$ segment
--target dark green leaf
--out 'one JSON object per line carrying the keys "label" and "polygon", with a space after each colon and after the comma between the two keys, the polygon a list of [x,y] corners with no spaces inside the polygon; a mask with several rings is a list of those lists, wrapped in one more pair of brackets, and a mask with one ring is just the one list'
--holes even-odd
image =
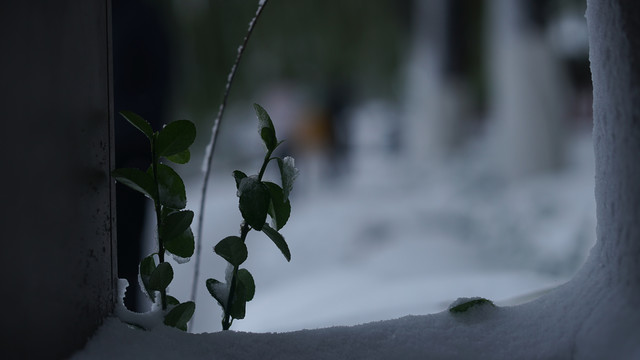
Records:
{"label": "dark green leaf", "polygon": [[173,169],[168,166],[160,163],[157,170],[159,195],[159,201],[161,205],[174,209],[182,209],[186,207],[186,195],[184,183],[181,178]]}
{"label": "dark green leaf", "polygon": [[190,151],[187,149],[183,151],[173,155],[167,156],[166,158],[171,161],[178,164],[185,164],[189,162],[190,160]]}
{"label": "dark green leaf", "polygon": [[231,265],[238,266],[244,262],[247,258],[248,254],[247,248],[241,238],[237,236],[228,236],[215,245],[214,250],[217,254],[227,260]]}
{"label": "dark green leaf", "polygon": [[195,126],[191,121],[185,120],[179,120],[170,123],[160,130],[157,138],[156,147],[156,155],[165,157],[174,155],[188,149],[194,141],[196,136],[196,130]]}
{"label": "dark green leaf", "polygon": [[163,219],[165,219],[170,215],[174,213],[180,211],[178,210],[167,207],[163,207],[161,211],[162,220]]}
{"label": "dark green leaf", "polygon": [[287,261],[291,261],[291,254],[287,244],[283,236],[277,231],[272,228],[267,224],[264,224],[262,230],[274,243],[280,250],[287,260]]}
{"label": "dark green leaf", "polygon": [[153,135],[153,131],[151,125],[144,119],[140,116],[130,111],[121,111],[120,114],[129,122],[135,127],[143,133],[147,138],[151,140]]}
{"label": "dark green leaf", "polygon": [[243,172],[238,170],[234,170],[236,171],[233,171],[233,176],[235,180],[237,190],[239,188],[241,180],[247,177],[247,175]]}
{"label": "dark green leaf", "polygon": [[146,257],[141,261],[139,273],[140,273],[141,280],[145,289],[144,289],[151,300],[151,301],[155,302],[155,293],[150,285],[150,279],[152,274],[156,268],[155,260],[152,255]]}
{"label": "dark green leaf", "polygon": [[166,289],[172,280],[174,275],[173,270],[171,266],[168,262],[163,262],[158,265],[151,275],[149,281],[149,287],[153,290],[161,291]]}
{"label": "dark green leaf", "polygon": [[180,235],[189,228],[192,222],[194,215],[193,211],[188,210],[183,211],[174,212],[166,216],[163,220],[161,225],[159,229],[160,238],[164,241],[168,241],[175,237]]}
{"label": "dark green leaf", "polygon": [[254,279],[248,270],[243,268],[238,270],[237,277],[237,286],[243,288],[244,300],[247,302],[252,300],[254,296],[255,292],[255,283]]}
{"label": "dark green leaf", "polygon": [[187,332],[187,324],[193,315],[195,310],[195,303],[191,301],[186,302],[176,306],[165,316],[164,323],[166,325],[174,327]]}
{"label": "dark green leaf", "polygon": [[240,199],[239,200],[239,208],[244,219],[251,227],[257,230],[260,230],[265,222],[269,208],[270,200],[270,196],[269,191],[265,185],[255,177],[251,176],[242,179],[240,183],[238,191]]}
{"label": "dark green leaf", "polygon": [[264,182],[268,189],[270,194],[270,199],[269,214],[273,220],[273,224],[276,230],[280,230],[287,222],[289,218],[291,211],[291,205],[289,199],[284,198],[283,189],[275,183],[269,182]]}
{"label": "dark green leaf", "polygon": [[151,199],[155,199],[154,182],[152,176],[136,168],[120,168],[112,171],[112,176],[119,182],[143,194]]}
{"label": "dark green leaf", "polygon": [[229,307],[228,312],[232,318],[237,319],[242,319],[245,317],[246,307],[246,300],[245,302],[246,294],[243,292],[245,291],[243,287],[239,286],[240,287],[236,287],[235,293],[232,302]]}
{"label": "dark green leaf", "polygon": [[254,108],[256,112],[259,122],[259,133],[266,147],[269,151],[273,151],[277,147],[278,143],[274,126],[270,117],[264,108],[257,104],[254,104]]}
{"label": "dark green leaf", "polygon": [[288,156],[283,159],[277,157],[277,160],[281,175],[281,179],[284,197],[288,199],[290,193],[293,187],[294,180],[295,180],[298,174],[298,170],[295,167],[295,160],[291,157]]}
{"label": "dark green leaf", "polygon": [[223,309],[227,306],[225,305],[227,301],[228,291],[226,284],[220,282],[211,278],[206,280],[206,286],[209,292],[216,300]]}
{"label": "dark green leaf", "polygon": [[273,129],[264,127],[260,131],[260,135],[268,150],[273,151],[277,146],[277,141],[276,137],[275,132]]}
{"label": "dark green leaf", "polygon": [[449,311],[453,313],[462,313],[467,311],[471,308],[475,306],[487,305],[494,306],[493,302],[487,299],[483,298],[475,298],[477,299],[472,299],[470,300],[457,305],[450,308]]}
{"label": "dark green leaf", "polygon": [[166,296],[167,301],[167,305],[173,306],[181,304],[180,303],[175,297],[168,295]]}
{"label": "dark green leaf", "polygon": [[176,237],[170,238],[163,242],[166,250],[175,255],[182,258],[189,258],[193,255],[194,251],[195,242],[194,241],[194,236],[191,228],[188,228]]}

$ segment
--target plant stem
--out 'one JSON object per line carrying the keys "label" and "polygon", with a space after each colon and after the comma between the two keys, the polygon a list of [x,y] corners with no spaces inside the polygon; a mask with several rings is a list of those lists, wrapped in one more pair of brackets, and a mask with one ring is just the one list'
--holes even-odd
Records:
{"label": "plant stem", "polygon": [[[224,315],[222,323],[223,330],[228,330],[232,324],[233,320],[230,315],[229,310],[231,308],[235,293],[236,283],[237,279],[238,267],[234,265],[231,282],[229,289],[229,293],[224,311]],[[244,244],[247,234],[251,229],[248,224],[244,222],[241,228],[241,239]]]}
{"label": "plant stem", "polygon": [[[235,293],[237,273],[238,273],[238,266],[234,266],[231,281],[229,288],[229,292],[226,305],[224,311],[224,316],[222,322],[223,330],[228,330],[230,327],[233,321],[229,313],[229,309],[231,308]],[[266,152],[258,177],[258,181],[261,181],[265,172],[266,168],[268,164],[271,159],[273,149]],[[241,239],[244,244],[247,234],[251,229],[247,223],[243,222],[241,229]]]}
{"label": "plant stem", "polygon": [[[164,263],[164,248],[162,240],[160,236],[159,230],[161,226],[162,218],[161,211],[162,213],[162,207],[160,202],[159,187],[157,170],[159,162],[159,158],[156,153],[155,148],[155,138],[152,143],[152,168],[155,188],[156,196],[156,200],[154,200],[154,205],[156,216],[157,222],[158,252],[159,263]],[[166,289],[162,289],[164,290],[160,290],[161,304],[162,310],[166,310],[167,306],[167,300]]]}
{"label": "plant stem", "polygon": [[[162,240],[158,231],[158,249],[159,264],[164,262],[164,248]],[[162,310],[166,310],[167,306],[167,298],[166,289],[162,289],[164,290],[160,290]],[[158,230],[161,225],[161,207],[157,202],[155,208]],[[155,166],[154,171],[155,173]]]}
{"label": "plant stem", "polygon": [[213,156],[219,131],[219,127],[223,116],[231,86],[233,82],[239,64],[249,39],[250,38],[256,23],[260,16],[268,0],[262,0],[259,4],[256,14],[250,22],[248,30],[242,44],[238,50],[237,56],[229,74],[222,102],[220,106],[212,128],[212,133],[209,145],[209,151],[206,160],[206,164],[201,196],[200,206],[198,218],[198,225],[195,240],[196,241],[194,273],[191,296],[192,301],[196,301],[200,267],[201,241],[203,230],[205,203]]}
{"label": "plant stem", "polygon": [[238,270],[238,266],[234,266],[229,292],[222,322],[222,326],[223,330],[228,330],[233,322],[233,318],[231,318],[229,309],[231,308],[236,285],[236,279]]}
{"label": "plant stem", "polygon": [[258,177],[258,181],[261,181],[266,170],[268,164],[271,159],[270,159],[272,152],[272,150],[268,150],[264,158],[263,163],[260,170]]}

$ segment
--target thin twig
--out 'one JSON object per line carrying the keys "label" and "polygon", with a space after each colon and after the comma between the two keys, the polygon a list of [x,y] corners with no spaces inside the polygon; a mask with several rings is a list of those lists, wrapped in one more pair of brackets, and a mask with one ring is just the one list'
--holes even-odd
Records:
{"label": "thin twig", "polygon": [[201,246],[202,241],[205,205],[208,184],[211,171],[213,155],[218,136],[220,123],[222,119],[226,105],[231,86],[238,68],[239,63],[256,23],[262,12],[268,0],[260,0],[256,14],[250,22],[247,32],[242,44],[238,49],[237,56],[228,76],[223,99],[212,127],[212,132],[211,139],[207,147],[208,151],[205,165],[204,176],[198,221],[198,226],[196,236],[195,265],[191,295],[191,299],[195,302],[196,298],[199,279]]}

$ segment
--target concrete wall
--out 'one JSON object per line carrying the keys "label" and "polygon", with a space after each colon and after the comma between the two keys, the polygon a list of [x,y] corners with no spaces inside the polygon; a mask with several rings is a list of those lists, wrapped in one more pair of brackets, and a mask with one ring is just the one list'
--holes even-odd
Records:
{"label": "concrete wall", "polygon": [[112,162],[112,135],[109,0],[26,0],[0,2],[0,245],[0,285],[1,353],[3,358],[65,358],[82,346],[112,309],[114,300],[115,250],[113,184],[109,175]]}

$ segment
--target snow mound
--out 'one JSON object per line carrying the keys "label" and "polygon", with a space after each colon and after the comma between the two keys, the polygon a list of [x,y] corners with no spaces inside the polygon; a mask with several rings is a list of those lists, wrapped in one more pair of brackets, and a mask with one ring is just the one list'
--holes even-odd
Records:
{"label": "snow mound", "polygon": [[610,271],[594,257],[572,281],[527,304],[511,307],[494,307],[480,306],[485,310],[454,314],[447,311],[431,315],[413,316],[346,327],[336,327],[280,333],[251,333],[230,331],[198,334],[191,334],[163,326],[155,327],[150,332],[134,328],[115,318],[108,318],[84,350],[76,354],[72,359],[138,359],[143,358],[166,359],[178,358],[187,359],[337,359],[346,358],[373,359],[403,358],[472,359],[567,359],[639,358],[640,354],[640,314],[635,309],[635,304],[629,296],[631,290],[622,285],[610,288]]}

